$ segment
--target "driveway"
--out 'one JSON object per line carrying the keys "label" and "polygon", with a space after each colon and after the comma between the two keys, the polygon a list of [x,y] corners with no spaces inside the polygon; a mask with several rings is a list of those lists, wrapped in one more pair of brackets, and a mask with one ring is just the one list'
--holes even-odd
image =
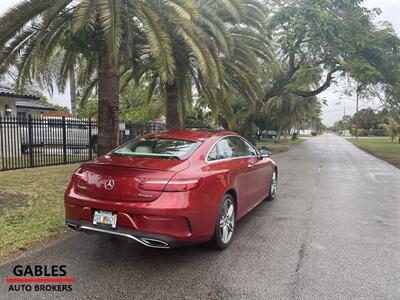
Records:
{"label": "driveway", "polygon": [[[53,299],[57,298],[74,299],[228,299],[340,299],[358,298],[369,299],[400,299],[400,170],[360,150],[345,140],[332,134],[326,134],[309,140],[290,151],[276,156],[280,169],[278,198],[273,202],[264,202],[249,215],[239,222],[235,237],[229,249],[222,252],[214,251],[205,246],[195,246],[164,251],[144,248],[140,246],[111,238],[72,233],[46,246],[0,266],[0,299]],[[16,264],[45,265],[67,265],[68,276],[78,279],[71,292],[25,293],[8,291],[10,284],[4,283],[3,278],[12,276],[12,269]]]}

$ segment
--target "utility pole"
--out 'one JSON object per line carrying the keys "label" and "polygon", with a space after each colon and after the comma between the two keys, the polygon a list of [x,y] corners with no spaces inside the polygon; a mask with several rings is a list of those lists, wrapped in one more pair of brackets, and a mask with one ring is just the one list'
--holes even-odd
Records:
{"label": "utility pole", "polygon": [[355,119],[356,123],[356,139],[358,139],[358,119],[359,103],[359,92],[357,87],[356,107],[356,121]]}
{"label": "utility pole", "polygon": [[361,90],[363,86],[364,85],[360,84],[357,86],[357,90],[356,105],[356,125],[355,123],[356,127],[356,139],[360,138],[359,137],[358,132],[358,120],[359,104],[359,99]]}

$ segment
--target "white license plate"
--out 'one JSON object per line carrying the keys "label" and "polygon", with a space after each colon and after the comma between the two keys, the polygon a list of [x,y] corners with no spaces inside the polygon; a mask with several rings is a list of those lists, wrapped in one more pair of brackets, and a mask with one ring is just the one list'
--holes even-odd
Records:
{"label": "white license plate", "polygon": [[117,214],[111,212],[105,211],[96,211],[94,212],[93,223],[94,225],[98,225],[107,226],[112,228],[116,228],[117,220]]}

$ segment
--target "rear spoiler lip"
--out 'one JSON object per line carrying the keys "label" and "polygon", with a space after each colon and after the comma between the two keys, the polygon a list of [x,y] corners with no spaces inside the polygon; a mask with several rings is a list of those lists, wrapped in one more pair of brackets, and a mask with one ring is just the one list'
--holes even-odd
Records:
{"label": "rear spoiler lip", "polygon": [[175,174],[185,170],[190,167],[190,164],[189,159],[185,159],[187,160],[179,160],[180,163],[173,167],[171,168],[175,168],[184,164],[186,164],[180,168],[182,169],[177,170],[169,169],[167,170],[158,168],[144,167],[133,165],[125,164],[105,163],[92,161],[82,164],[82,166],[100,166],[116,168],[121,168],[119,167],[147,171],[145,170],[164,172],[168,172],[175,173]]}

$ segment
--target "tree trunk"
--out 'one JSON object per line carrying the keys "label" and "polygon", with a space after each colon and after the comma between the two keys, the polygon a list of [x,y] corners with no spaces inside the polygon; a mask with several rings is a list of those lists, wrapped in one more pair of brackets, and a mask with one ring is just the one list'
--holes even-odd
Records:
{"label": "tree trunk", "polygon": [[73,118],[77,118],[77,113],[76,109],[77,103],[76,81],[76,77],[74,68],[73,67],[70,71],[69,75],[70,83],[70,91],[71,109],[71,113]]}
{"label": "tree trunk", "polygon": [[229,125],[227,120],[220,114],[222,113],[219,113],[218,116],[218,122],[219,126],[222,126],[226,131],[230,131],[231,129]]}
{"label": "tree trunk", "polygon": [[263,106],[263,103],[259,102],[257,102],[253,112],[249,113],[239,132],[243,137],[248,138],[249,131],[252,125],[255,121],[257,117]]}
{"label": "tree trunk", "polygon": [[250,113],[246,119],[239,132],[241,136],[246,137],[244,138],[249,138],[248,135],[249,135],[249,131],[251,127],[251,125],[255,122],[257,115],[256,113]]}
{"label": "tree trunk", "polygon": [[167,129],[180,129],[181,127],[181,123],[179,114],[178,103],[178,93],[176,84],[174,82],[173,84],[165,83],[166,101],[166,125]]}
{"label": "tree trunk", "polygon": [[118,146],[119,128],[119,83],[118,60],[111,61],[106,53],[99,56],[98,87],[98,97],[99,101],[98,108],[98,140],[97,149],[98,155],[104,155]]}
{"label": "tree trunk", "polygon": [[278,131],[277,135],[277,139],[281,139],[283,129],[283,125],[281,124]]}

